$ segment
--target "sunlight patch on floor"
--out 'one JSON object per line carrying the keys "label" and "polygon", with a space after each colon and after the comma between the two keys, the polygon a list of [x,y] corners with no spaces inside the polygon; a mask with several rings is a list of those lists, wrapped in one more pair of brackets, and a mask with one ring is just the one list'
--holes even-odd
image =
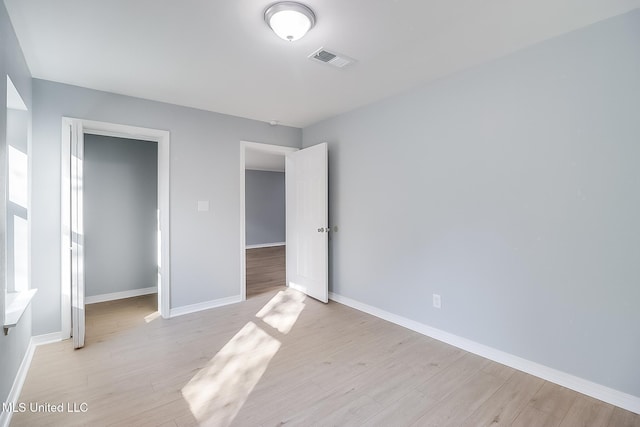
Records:
{"label": "sunlight patch on floor", "polygon": [[255,323],[249,322],[210,360],[208,364],[191,379],[182,389],[182,394],[189,406],[193,415],[200,424],[208,425],[225,426],[231,423],[262,376],[271,360],[282,344],[258,327]]}
{"label": "sunlight patch on floor", "polygon": [[307,297],[303,294],[291,289],[278,292],[256,315],[256,316],[281,333],[286,334],[290,332],[297,320],[300,314],[305,307],[304,301]]}
{"label": "sunlight patch on floor", "polygon": [[148,315],[144,318],[146,323],[149,323],[156,319],[160,317],[160,315],[159,310]]}

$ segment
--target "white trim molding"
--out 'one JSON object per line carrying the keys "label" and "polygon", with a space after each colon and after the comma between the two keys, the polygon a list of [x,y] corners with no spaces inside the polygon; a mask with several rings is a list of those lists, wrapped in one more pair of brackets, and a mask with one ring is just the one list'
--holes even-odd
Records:
{"label": "white trim molding", "polygon": [[[14,381],[7,398],[6,403],[15,408],[16,407],[35,352],[36,347],[40,345],[61,341],[61,331],[49,334],[34,336],[30,338],[29,344],[19,368],[14,379]],[[13,412],[0,410],[0,427],[9,427],[13,413]]]}
{"label": "white trim molding", "polygon": [[[15,408],[18,404],[18,400],[28,373],[29,368],[34,354],[36,345],[34,343],[32,338],[28,346],[22,361],[16,375],[12,386],[6,400],[7,404]],[[13,413],[12,411],[0,411],[0,427],[9,427]]]}
{"label": "white trim molding", "polygon": [[170,317],[172,318],[201,311],[237,303],[242,301],[241,297],[238,295],[229,297],[208,301],[203,302],[180,307],[172,308],[170,312]]}
{"label": "white trim molding", "polygon": [[329,296],[331,300],[377,317],[464,350],[559,385],[621,408],[640,414],[640,397],[631,395],[546,366],[444,331],[427,325],[383,310],[335,293],[330,292]]}
{"label": "white trim molding", "polygon": [[125,291],[111,293],[92,296],[85,296],[85,304],[91,304],[115,300],[157,293],[158,289],[157,286],[152,286],[150,287],[142,288]]}
{"label": "white trim molding", "polygon": [[35,347],[42,345],[58,342],[62,341],[61,332],[53,332],[55,333],[44,334],[31,337],[31,341]]}
{"label": "white trim molding", "polygon": [[8,332],[8,328],[16,326],[32,300],[38,289],[31,289],[19,292],[5,292],[4,317],[4,331],[6,335]]}
{"label": "white trim molding", "polygon": [[246,245],[246,249],[251,249],[264,248],[273,247],[284,246],[287,244],[284,242],[276,242],[274,243],[254,244],[250,245]]}

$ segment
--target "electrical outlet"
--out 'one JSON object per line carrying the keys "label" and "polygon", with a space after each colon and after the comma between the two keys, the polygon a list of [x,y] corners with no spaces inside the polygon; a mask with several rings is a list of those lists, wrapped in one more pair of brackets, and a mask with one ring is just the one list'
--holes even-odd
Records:
{"label": "electrical outlet", "polygon": [[440,309],[441,307],[441,296],[438,294],[433,294],[433,307]]}

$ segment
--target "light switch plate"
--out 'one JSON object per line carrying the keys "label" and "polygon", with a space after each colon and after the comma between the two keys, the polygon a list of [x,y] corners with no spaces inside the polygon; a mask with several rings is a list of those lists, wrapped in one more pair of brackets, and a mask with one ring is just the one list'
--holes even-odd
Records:
{"label": "light switch plate", "polygon": [[441,296],[438,294],[433,294],[433,307],[436,308],[440,309],[441,307]]}

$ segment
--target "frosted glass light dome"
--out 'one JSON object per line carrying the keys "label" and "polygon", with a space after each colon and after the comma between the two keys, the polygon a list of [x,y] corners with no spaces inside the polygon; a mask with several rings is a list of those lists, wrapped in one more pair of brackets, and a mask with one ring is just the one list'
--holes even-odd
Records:
{"label": "frosted glass light dome", "polygon": [[303,37],[315,24],[315,15],[311,9],[304,5],[296,2],[278,2],[266,9],[264,16],[265,21],[274,32],[281,38],[288,41],[294,41]]}

